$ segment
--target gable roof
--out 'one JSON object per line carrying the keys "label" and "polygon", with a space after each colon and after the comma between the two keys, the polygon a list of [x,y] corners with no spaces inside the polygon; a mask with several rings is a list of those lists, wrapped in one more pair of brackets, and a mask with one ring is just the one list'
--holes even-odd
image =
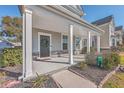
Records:
{"label": "gable roof", "polygon": [[106,17],[105,17],[95,21],[90,24],[92,24],[97,26],[100,25],[107,23],[112,21],[113,17],[113,15],[111,15]]}
{"label": "gable roof", "polygon": [[115,31],[122,30],[123,28],[123,26],[117,26],[116,28],[115,26]]}

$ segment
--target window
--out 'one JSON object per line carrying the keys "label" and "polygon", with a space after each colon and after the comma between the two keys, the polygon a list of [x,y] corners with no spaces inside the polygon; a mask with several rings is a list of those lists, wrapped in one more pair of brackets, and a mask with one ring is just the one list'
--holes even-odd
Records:
{"label": "window", "polygon": [[63,50],[67,50],[68,48],[68,36],[64,35],[63,36]]}
{"label": "window", "polygon": [[115,46],[115,39],[112,39],[112,46]]}
{"label": "window", "polygon": [[76,49],[80,49],[80,44],[81,38],[80,37],[76,37],[76,42],[75,40],[76,44]]}
{"label": "window", "polygon": [[84,47],[88,46],[87,45],[87,39],[84,39]]}

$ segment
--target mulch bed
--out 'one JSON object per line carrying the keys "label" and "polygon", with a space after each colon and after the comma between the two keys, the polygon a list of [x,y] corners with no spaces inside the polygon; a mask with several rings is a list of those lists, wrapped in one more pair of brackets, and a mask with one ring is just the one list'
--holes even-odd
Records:
{"label": "mulch bed", "polygon": [[[22,65],[16,65],[18,66],[10,67],[0,68],[0,73],[3,73],[4,71],[5,75],[4,76],[0,76],[0,87],[9,88],[32,88],[33,87],[33,83],[32,82],[34,79],[23,82],[24,81],[19,81],[17,80],[20,75],[21,77],[22,73]],[[42,88],[57,88],[58,87],[56,83],[54,81],[50,76],[47,76],[47,79],[43,84]]]}
{"label": "mulch bed", "polygon": [[13,67],[8,67],[0,68],[0,73],[6,73],[2,76],[1,74],[0,79],[0,86],[1,88],[2,84],[6,84],[5,85],[10,82],[14,82],[13,81],[15,82],[18,78],[18,77],[22,75],[21,71],[22,73],[22,65],[18,65]]}
{"label": "mulch bed", "polygon": [[17,79],[18,77],[22,75],[22,65],[16,65],[18,66],[8,67],[0,68],[0,72],[5,72],[6,74],[6,78],[8,75],[8,77]]}
{"label": "mulch bed", "polygon": [[[43,86],[40,88],[58,88],[57,84],[55,83],[53,79],[49,76],[46,77],[48,78],[44,83],[43,81]],[[15,85],[16,86],[10,87],[13,88],[33,88],[33,83],[31,82],[35,79],[31,80],[30,80],[23,82],[20,83]]]}
{"label": "mulch bed", "polygon": [[[18,66],[10,67],[0,68],[0,73],[4,73],[2,72],[6,73],[5,76],[0,76],[0,87],[2,87],[6,88],[4,87],[9,88],[7,87],[12,88],[32,88],[33,87],[33,83],[32,82],[34,79],[23,82],[24,81],[18,81],[17,78],[22,75],[22,65],[16,65]],[[43,84],[42,88],[57,88],[58,87],[54,81],[50,76],[47,76],[47,79]]]}
{"label": "mulch bed", "polygon": [[76,66],[72,66],[68,69],[70,70],[80,74],[81,75],[89,80],[93,82],[97,85],[99,85],[99,83],[103,80],[105,76],[113,70],[115,69],[115,67],[110,70],[107,70],[96,67],[98,66],[93,65],[89,65],[81,70],[77,65]]}

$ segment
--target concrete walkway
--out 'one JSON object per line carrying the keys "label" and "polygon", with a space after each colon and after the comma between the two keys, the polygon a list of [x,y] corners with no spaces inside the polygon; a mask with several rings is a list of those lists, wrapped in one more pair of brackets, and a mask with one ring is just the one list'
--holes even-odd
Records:
{"label": "concrete walkway", "polygon": [[52,77],[61,87],[66,88],[97,88],[97,86],[92,82],[77,75],[72,72],[67,70],[62,70],[64,71],[61,71],[52,75]]}

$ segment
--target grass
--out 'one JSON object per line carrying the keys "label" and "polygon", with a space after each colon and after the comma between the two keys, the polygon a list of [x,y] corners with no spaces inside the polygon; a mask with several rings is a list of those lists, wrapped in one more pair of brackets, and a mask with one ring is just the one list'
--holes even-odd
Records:
{"label": "grass", "polygon": [[122,72],[118,72],[109,79],[108,80],[103,86],[105,88],[124,88],[124,73]]}
{"label": "grass", "polygon": [[6,76],[6,73],[4,72],[0,72],[0,85],[5,81],[3,80],[1,79]]}
{"label": "grass", "polygon": [[120,64],[123,65],[124,65],[124,56],[120,56]]}

